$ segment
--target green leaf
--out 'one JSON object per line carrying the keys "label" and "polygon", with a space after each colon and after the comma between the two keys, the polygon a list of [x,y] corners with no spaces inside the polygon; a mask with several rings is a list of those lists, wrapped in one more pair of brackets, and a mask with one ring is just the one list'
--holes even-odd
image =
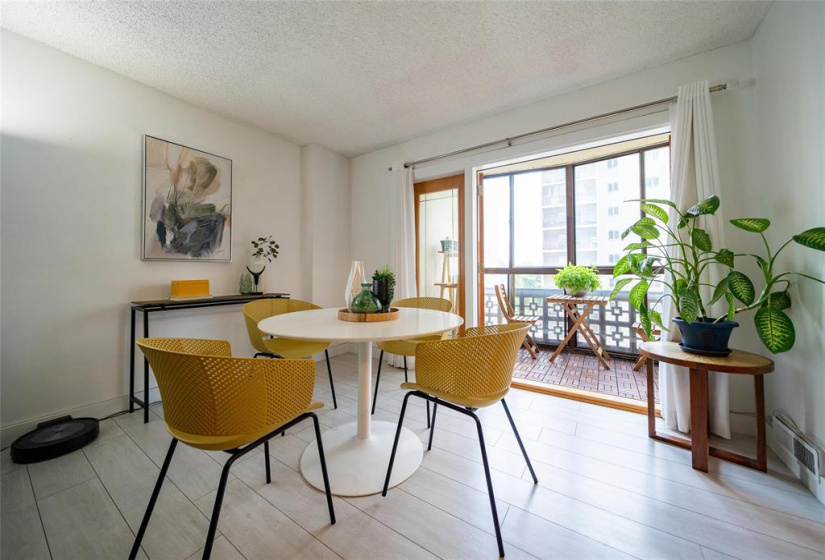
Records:
{"label": "green leaf", "polygon": [[614,288],[609,297],[609,300],[612,301],[626,285],[634,280],[631,278],[625,278],[618,280],[615,284]]}
{"label": "green leaf", "polygon": [[647,203],[643,203],[641,206],[641,210],[645,213],[654,217],[658,219],[663,223],[667,223],[669,218],[668,214],[665,210],[658,206],[654,204]]}
{"label": "green leaf", "polygon": [[821,251],[825,251],[825,227],[817,227],[806,231],[793,237],[794,241],[804,246]]}
{"label": "green leaf", "polygon": [[663,325],[663,320],[659,312],[655,310],[649,310],[649,315],[652,322],[660,327],[665,331],[669,330]]}
{"label": "green leaf", "polygon": [[642,305],[639,311],[640,318],[640,322],[645,332],[648,339],[652,339],[652,330],[651,319],[648,310],[646,306]]}
{"label": "green leaf", "polygon": [[694,245],[698,248],[703,251],[708,252],[712,250],[712,243],[709,234],[705,230],[698,228],[694,228],[691,232],[691,240]]}
{"label": "green leaf", "polygon": [[614,278],[626,273],[631,270],[631,263],[629,255],[625,255],[616,263],[614,267],[613,274]]}
{"label": "green leaf", "polygon": [[638,201],[644,203],[663,204],[673,208],[677,210],[677,205],[672,201],[665,199],[637,199],[632,201]]}
{"label": "green leaf", "polygon": [[685,212],[685,215],[689,217],[694,217],[702,215],[713,215],[720,206],[720,200],[718,196],[713,195],[694,205]]}
{"label": "green leaf", "polygon": [[624,240],[632,231],[632,227],[634,226],[631,226],[622,232],[621,236],[621,240]]}
{"label": "green leaf", "polygon": [[728,280],[726,276],[717,285],[715,289],[709,304],[712,305],[718,301],[724,294],[728,292]]}
{"label": "green leaf", "polygon": [[727,321],[733,321],[736,313],[736,308],[734,298],[732,294],[729,292],[725,293],[725,297],[728,303],[728,309],[726,317]]}
{"label": "green leaf", "polygon": [[754,319],[755,326],[760,338],[764,344],[772,353],[776,354],[788,351],[793,347],[795,340],[795,331],[794,326],[790,318],[781,310],[771,307],[762,307],[756,313]]}
{"label": "green leaf", "polygon": [[698,312],[698,297],[694,289],[686,288],[679,291],[679,309],[681,318],[690,324],[696,320]]}
{"label": "green leaf", "polygon": [[659,237],[660,233],[659,229],[656,227],[655,222],[652,218],[644,217],[633,224],[629,229],[644,239],[654,239]]}
{"label": "green leaf", "polygon": [[757,233],[761,233],[768,229],[770,225],[770,221],[768,219],[760,218],[742,218],[740,219],[736,219],[730,220],[730,223],[736,227],[749,232]]}
{"label": "green leaf", "polygon": [[654,277],[653,267],[659,265],[660,261],[660,257],[654,256],[649,256],[643,260],[639,264],[639,268],[643,276],[650,277]]}
{"label": "green leaf", "polygon": [[791,300],[787,291],[780,292],[774,292],[770,294],[767,300],[763,303],[762,307],[771,307],[779,310],[783,310],[791,307]]}
{"label": "green leaf", "polygon": [[642,264],[647,258],[644,253],[629,253],[628,256],[630,260],[630,271],[638,276],[644,277],[649,275],[644,272],[642,268]]}
{"label": "green leaf", "polygon": [[623,248],[623,251],[627,251],[640,250],[654,246],[652,244],[646,241],[642,241],[641,243],[632,243]]}
{"label": "green leaf", "polygon": [[716,261],[729,267],[733,268],[734,264],[734,253],[727,249],[720,249],[714,257]]}
{"label": "green leaf", "polygon": [[629,295],[629,301],[635,309],[640,310],[644,306],[645,296],[649,288],[649,284],[646,280],[642,280],[632,288]]}
{"label": "green leaf", "polygon": [[751,305],[755,298],[755,289],[753,284],[749,278],[744,274],[737,271],[733,270],[729,273],[728,278],[729,290],[738,300],[746,305]]}

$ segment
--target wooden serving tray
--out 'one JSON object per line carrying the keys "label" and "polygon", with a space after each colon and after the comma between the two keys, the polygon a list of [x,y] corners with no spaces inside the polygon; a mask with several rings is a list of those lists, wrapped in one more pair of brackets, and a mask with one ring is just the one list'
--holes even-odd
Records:
{"label": "wooden serving tray", "polygon": [[399,318],[399,310],[396,308],[390,308],[389,312],[383,313],[353,313],[344,308],[338,310],[338,319],[343,321],[352,322],[383,322],[395,320]]}

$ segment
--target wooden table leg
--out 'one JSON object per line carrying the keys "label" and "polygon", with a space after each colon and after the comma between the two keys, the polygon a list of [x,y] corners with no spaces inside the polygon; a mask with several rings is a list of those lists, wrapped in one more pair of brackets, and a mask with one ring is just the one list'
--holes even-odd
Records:
{"label": "wooden table leg", "polygon": [[653,361],[648,359],[647,364],[647,401],[648,407],[647,411],[648,415],[648,429],[649,437],[653,438],[656,434],[655,423],[655,393],[654,380]]}
{"label": "wooden table leg", "polygon": [[765,416],[764,383],[764,379],[762,375],[754,375],[755,400],[757,431],[757,469],[767,473],[767,458],[766,439]]}
{"label": "wooden table leg", "polygon": [[588,344],[591,350],[601,363],[606,370],[611,370],[608,361],[610,356],[601,344],[596,335],[591,329],[587,320],[587,317],[594,307],[594,304],[588,304],[584,311],[580,314],[575,307],[569,312],[570,317],[580,325],[578,331]]}
{"label": "wooden table leg", "polygon": [[690,401],[691,423],[691,440],[692,468],[708,473],[709,442],[708,423],[709,398],[708,389],[708,371],[690,368]]}
{"label": "wooden table leg", "polygon": [[[569,341],[578,329],[581,319],[578,319],[574,324],[568,332],[567,336],[563,340],[548,361],[552,362],[556,359],[563,349],[565,348]],[[566,313],[572,317],[570,309],[570,304],[564,303],[561,305],[565,308]]]}

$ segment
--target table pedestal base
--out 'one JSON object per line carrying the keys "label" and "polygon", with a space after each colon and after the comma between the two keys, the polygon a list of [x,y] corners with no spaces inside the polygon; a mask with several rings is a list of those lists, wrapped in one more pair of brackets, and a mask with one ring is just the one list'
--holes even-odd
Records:
{"label": "table pedestal base", "polygon": [[[334,495],[349,497],[364,496],[378,493],[382,491],[397,426],[389,422],[375,421],[371,423],[371,432],[368,439],[358,439],[356,422],[346,424],[322,433],[322,438],[331,490]],[[402,429],[389,487],[394,487],[410,477],[420,465],[423,455],[423,446],[418,437],[406,427]],[[324,490],[317,445],[314,441],[307,447],[302,456],[300,465],[302,474],[308,483],[319,490]]]}

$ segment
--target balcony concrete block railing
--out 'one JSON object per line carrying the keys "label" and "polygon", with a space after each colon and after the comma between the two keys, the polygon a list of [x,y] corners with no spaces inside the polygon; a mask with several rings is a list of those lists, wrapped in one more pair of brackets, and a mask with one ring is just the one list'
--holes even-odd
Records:
{"label": "balcony concrete block railing", "polygon": [[[589,324],[607,350],[612,353],[633,355],[638,354],[638,345],[641,341],[631,327],[637,320],[637,314],[628,301],[628,292],[623,292],[605,307],[597,306],[588,317]],[[560,304],[547,304],[546,298],[552,295],[558,295],[563,292],[557,289],[517,288],[515,292],[514,311],[516,315],[538,316],[540,320],[535,323],[530,332],[539,344],[558,345],[567,333],[566,315]],[[493,288],[485,289],[485,324],[497,324],[503,322]],[[594,295],[609,296],[611,290],[598,290]],[[587,348],[587,342],[579,336],[578,347]]]}

